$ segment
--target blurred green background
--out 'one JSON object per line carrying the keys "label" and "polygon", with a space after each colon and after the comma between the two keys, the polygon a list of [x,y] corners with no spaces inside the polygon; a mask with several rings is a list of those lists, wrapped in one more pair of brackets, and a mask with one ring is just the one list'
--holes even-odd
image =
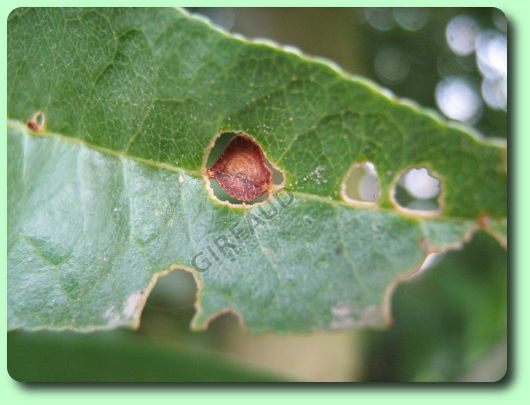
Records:
{"label": "blurred green background", "polygon": [[[125,330],[80,334],[65,332],[12,332],[8,334],[8,369],[12,377],[20,381],[498,381],[507,371],[507,254],[492,237],[479,232],[462,250],[431,256],[422,272],[397,288],[393,298],[394,327],[383,331],[320,332],[309,335],[281,336],[274,335],[250,336],[244,333],[232,314],[223,315],[211,323],[208,331],[194,334],[189,329],[196,289],[191,274],[178,271],[161,278],[148,300],[138,332]],[[226,30],[252,38],[265,38],[284,45],[292,45],[307,54],[326,58],[340,65],[346,72],[370,78],[395,93],[476,128],[487,136],[507,137],[507,24],[505,16],[498,9],[486,8],[459,9],[357,8],[202,8],[189,10],[207,17]]]}

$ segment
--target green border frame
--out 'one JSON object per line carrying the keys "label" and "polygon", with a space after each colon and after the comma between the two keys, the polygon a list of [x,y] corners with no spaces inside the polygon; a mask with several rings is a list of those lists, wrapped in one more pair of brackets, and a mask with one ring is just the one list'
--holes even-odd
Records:
{"label": "green border frame", "polygon": [[[7,372],[6,310],[0,311],[0,323],[2,327],[0,356],[3,366],[0,381],[0,395],[9,405],[34,401],[44,405],[66,403],[89,404],[106,399],[125,401],[129,404],[142,404],[146,401],[168,402],[185,401],[235,404],[252,402],[257,403],[297,400],[309,404],[332,400],[339,402],[362,400],[416,404],[445,404],[457,397],[468,397],[481,405],[509,401],[520,401],[530,396],[530,384],[525,384],[530,374],[524,366],[530,363],[530,349],[520,343],[530,341],[530,324],[522,322],[525,308],[529,308],[530,294],[524,292],[525,286],[530,286],[530,251],[519,248],[530,242],[530,235],[523,231],[530,229],[530,212],[517,209],[530,205],[530,189],[524,189],[525,174],[530,175],[530,159],[524,157],[530,152],[530,114],[522,112],[530,112],[530,76],[522,73],[530,71],[530,53],[527,46],[530,41],[530,25],[527,20],[530,15],[530,3],[526,0],[505,0],[501,2],[458,1],[448,0],[443,2],[429,1],[344,1],[290,0],[288,6],[418,6],[459,7],[463,6],[496,7],[506,14],[509,22],[510,50],[509,108],[510,186],[510,248],[509,252],[510,276],[510,328],[508,373],[504,379],[494,384],[391,384],[231,385],[168,385],[110,384],[106,385],[24,384],[13,381]],[[159,1],[155,4],[145,1],[60,1],[41,1],[25,2],[14,0],[4,0],[0,6],[1,41],[0,45],[3,57],[0,62],[2,77],[1,81],[3,113],[0,119],[2,126],[6,127],[6,54],[7,17],[13,9],[22,6],[178,6],[175,2]],[[7,184],[7,165],[5,132],[0,143],[1,163],[0,189],[4,197],[0,201],[1,224],[7,224],[6,200]],[[266,1],[239,1],[226,2],[216,1],[197,2],[188,0],[182,6],[286,6],[284,2],[273,0]],[[1,283],[2,302],[6,305],[6,272],[2,272]],[[1,252],[6,253],[6,225],[0,231]],[[4,253],[0,257],[2,268],[6,269],[6,257]]]}

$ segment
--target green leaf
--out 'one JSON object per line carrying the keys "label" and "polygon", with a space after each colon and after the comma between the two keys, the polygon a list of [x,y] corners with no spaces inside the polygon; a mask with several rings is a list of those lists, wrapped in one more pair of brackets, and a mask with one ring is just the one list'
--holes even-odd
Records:
{"label": "green leaf", "polygon": [[[10,15],[8,25],[8,223],[8,320],[10,328],[94,330],[137,325],[146,297],[161,273],[180,268],[192,272],[199,287],[193,328],[203,329],[216,314],[229,310],[236,312],[251,332],[296,332],[382,325],[389,317],[388,299],[397,280],[419,268],[427,252],[456,247],[487,219],[502,222],[507,214],[505,148],[458,126],[448,125],[429,112],[395,100],[369,82],[347,76],[324,62],[312,60],[276,47],[229,36],[200,20],[173,9],[17,9]],[[222,205],[210,194],[203,177],[205,154],[217,133],[242,130],[259,143],[270,160],[285,173],[284,191],[274,194],[268,204],[245,208]],[[407,168],[426,166],[442,180],[441,212],[434,218],[416,217],[396,208],[391,198],[394,183]],[[365,161],[375,163],[382,195],[375,207],[358,206],[342,199],[341,182],[352,164]],[[34,133],[23,124],[39,110],[46,115],[46,129]]]}
{"label": "green leaf", "polygon": [[126,333],[104,332],[85,334],[38,332],[27,333],[13,332],[8,334],[8,370],[12,378],[24,382],[278,382],[280,378],[242,366],[227,357],[196,347],[179,345],[163,339],[151,339]]}

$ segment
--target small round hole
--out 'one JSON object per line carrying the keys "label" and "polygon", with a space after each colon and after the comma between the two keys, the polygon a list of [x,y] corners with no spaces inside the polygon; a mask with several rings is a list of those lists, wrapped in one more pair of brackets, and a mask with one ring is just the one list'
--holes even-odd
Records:
{"label": "small round hole", "polygon": [[346,175],[342,184],[342,193],[345,200],[352,203],[369,204],[375,204],[379,198],[380,194],[378,176],[374,165],[370,162],[356,163],[351,167]]}
{"label": "small round hole", "polygon": [[411,168],[404,172],[400,177],[394,188],[393,199],[399,208],[419,214],[433,215],[438,213],[440,209],[440,180],[433,176],[425,166],[419,168]]}

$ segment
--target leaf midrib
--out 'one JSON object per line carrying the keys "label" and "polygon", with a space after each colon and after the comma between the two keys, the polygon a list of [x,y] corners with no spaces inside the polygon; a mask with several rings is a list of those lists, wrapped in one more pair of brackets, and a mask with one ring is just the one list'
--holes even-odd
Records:
{"label": "leaf midrib", "polygon": [[[35,132],[27,128],[25,124],[18,120],[8,118],[8,127],[19,130],[28,135],[45,138],[55,138],[73,144],[97,151],[104,154],[132,160],[152,167],[190,176],[200,179],[204,177],[201,171],[179,167],[165,163],[130,155],[125,152],[117,151],[87,142],[76,137],[69,136],[55,132],[44,131],[40,132]],[[396,209],[382,207],[378,205],[370,206],[360,206],[345,202],[340,200],[336,200],[313,194],[290,190],[290,189],[284,186],[283,190],[287,191],[303,200],[311,200],[330,205],[346,207],[351,209],[368,210],[399,215],[408,219],[420,222],[431,219],[439,221],[452,222],[464,222],[474,220],[470,218],[438,216],[430,218],[417,217],[405,214]]]}

